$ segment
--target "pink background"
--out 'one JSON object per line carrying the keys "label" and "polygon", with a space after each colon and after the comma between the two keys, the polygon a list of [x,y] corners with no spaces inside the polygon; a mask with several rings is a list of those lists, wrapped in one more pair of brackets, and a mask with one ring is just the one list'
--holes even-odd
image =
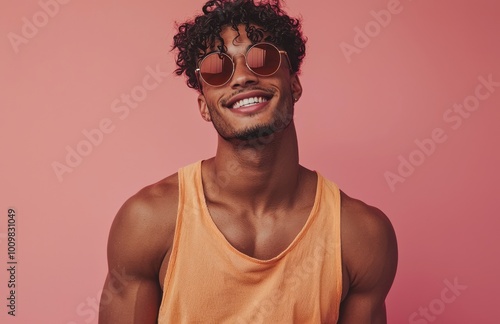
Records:
{"label": "pink background", "polygon": [[[289,14],[302,14],[304,33],[310,38],[301,80],[305,91],[297,106],[296,122],[300,141],[301,164],[318,171],[339,184],[344,191],[384,210],[393,222],[399,239],[400,259],[397,277],[387,300],[389,323],[426,323],[432,321],[418,314],[420,308],[430,308],[433,323],[498,323],[499,225],[498,214],[500,87],[493,87],[487,99],[479,100],[479,107],[458,125],[442,116],[456,104],[473,103],[479,76],[500,83],[499,45],[500,5],[496,0],[457,1],[403,0],[388,6],[396,12],[384,28],[377,25],[371,12],[387,9],[389,1],[286,1]],[[137,190],[176,171],[181,166],[213,155],[216,137],[211,125],[202,121],[197,111],[196,92],[185,87],[183,78],[173,77],[173,54],[169,52],[175,21],[182,21],[201,9],[202,1],[76,1],[50,6],[53,18],[45,14],[40,3],[56,3],[52,1],[2,1],[0,78],[1,102],[0,262],[6,268],[6,244],[7,208],[16,208],[18,220],[17,318],[7,317],[7,271],[0,271],[0,320],[4,323],[97,323],[97,314],[91,305],[96,304],[106,271],[106,241],[111,222],[120,205]],[[85,137],[82,132],[97,128],[103,119],[108,119],[108,131],[78,164],[58,179],[52,167],[53,162],[65,163],[67,145],[74,150]],[[142,101],[125,116],[111,109],[113,102],[134,89]],[[385,177],[386,172],[398,173],[399,155],[420,164],[391,188]],[[347,58],[339,45],[353,45],[357,27],[364,29],[367,24],[373,38]],[[139,92],[147,67],[168,72],[155,89]],[[424,155],[414,141],[430,138],[435,128],[441,128],[446,140]],[[457,280],[462,290],[442,296],[447,281]],[[27,40],[13,47],[11,32]],[[22,26],[36,19],[35,31]]]}

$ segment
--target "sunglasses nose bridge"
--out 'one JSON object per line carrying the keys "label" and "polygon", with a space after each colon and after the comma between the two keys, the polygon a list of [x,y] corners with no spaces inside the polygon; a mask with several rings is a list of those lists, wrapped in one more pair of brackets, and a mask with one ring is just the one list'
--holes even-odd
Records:
{"label": "sunglasses nose bridge", "polygon": [[235,84],[246,84],[250,82],[256,82],[257,76],[252,70],[249,66],[246,57],[246,53],[239,53],[232,56],[233,66],[233,73],[231,78],[230,83]]}
{"label": "sunglasses nose bridge", "polygon": [[[244,66],[249,70],[251,71],[250,67],[248,65],[247,60],[246,53],[238,53],[234,55],[233,54],[231,61],[232,59],[233,69],[233,74],[235,73],[238,65],[240,66]],[[241,56],[241,58],[239,58],[237,57]]]}

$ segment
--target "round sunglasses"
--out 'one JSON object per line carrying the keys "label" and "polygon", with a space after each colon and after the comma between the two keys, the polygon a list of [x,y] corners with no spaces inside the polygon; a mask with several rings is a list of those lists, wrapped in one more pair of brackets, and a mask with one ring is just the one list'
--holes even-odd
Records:
{"label": "round sunglasses", "polygon": [[[246,51],[245,56],[246,65],[250,71],[259,76],[270,76],[277,72],[281,65],[281,54],[285,55],[290,67],[290,62],[286,51],[279,50],[276,46],[270,43],[263,42],[254,44]],[[199,63],[199,67],[195,70],[197,77],[212,86],[217,87],[222,86],[228,82],[233,76],[235,69],[235,64],[232,58],[226,53],[217,51],[210,53],[203,57]]]}

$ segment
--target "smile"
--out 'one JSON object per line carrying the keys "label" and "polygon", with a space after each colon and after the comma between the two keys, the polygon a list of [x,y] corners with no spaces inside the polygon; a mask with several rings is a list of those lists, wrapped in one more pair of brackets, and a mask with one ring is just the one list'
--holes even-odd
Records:
{"label": "smile", "polygon": [[246,107],[257,104],[265,102],[269,101],[267,100],[269,99],[262,97],[253,97],[251,98],[246,98],[238,101],[233,104],[231,108],[234,109],[240,108],[242,107]]}

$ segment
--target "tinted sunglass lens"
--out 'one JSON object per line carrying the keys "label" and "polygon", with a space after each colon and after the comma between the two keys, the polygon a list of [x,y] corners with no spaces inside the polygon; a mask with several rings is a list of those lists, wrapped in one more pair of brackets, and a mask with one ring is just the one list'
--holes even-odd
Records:
{"label": "tinted sunglass lens", "polygon": [[246,56],[247,63],[250,68],[256,73],[263,76],[268,76],[276,72],[280,66],[281,56],[280,52],[273,45],[262,43],[264,44],[258,44],[252,47],[248,52]]}
{"label": "tinted sunglass lens", "polygon": [[[251,71],[260,76],[269,76],[273,74],[279,69],[281,62],[281,52],[274,46],[267,43],[259,43],[250,48],[246,54],[246,62]],[[200,65],[200,72],[201,76],[205,82],[213,86],[222,86],[232,77],[234,64],[230,57],[224,53],[215,52],[206,56],[202,61]]]}
{"label": "tinted sunglass lens", "polygon": [[231,60],[227,55],[219,53],[212,53],[205,57],[202,62],[200,68],[200,72],[203,79],[209,84],[214,86],[218,86],[223,84],[227,82],[230,78],[232,74],[233,68],[233,64]]}

